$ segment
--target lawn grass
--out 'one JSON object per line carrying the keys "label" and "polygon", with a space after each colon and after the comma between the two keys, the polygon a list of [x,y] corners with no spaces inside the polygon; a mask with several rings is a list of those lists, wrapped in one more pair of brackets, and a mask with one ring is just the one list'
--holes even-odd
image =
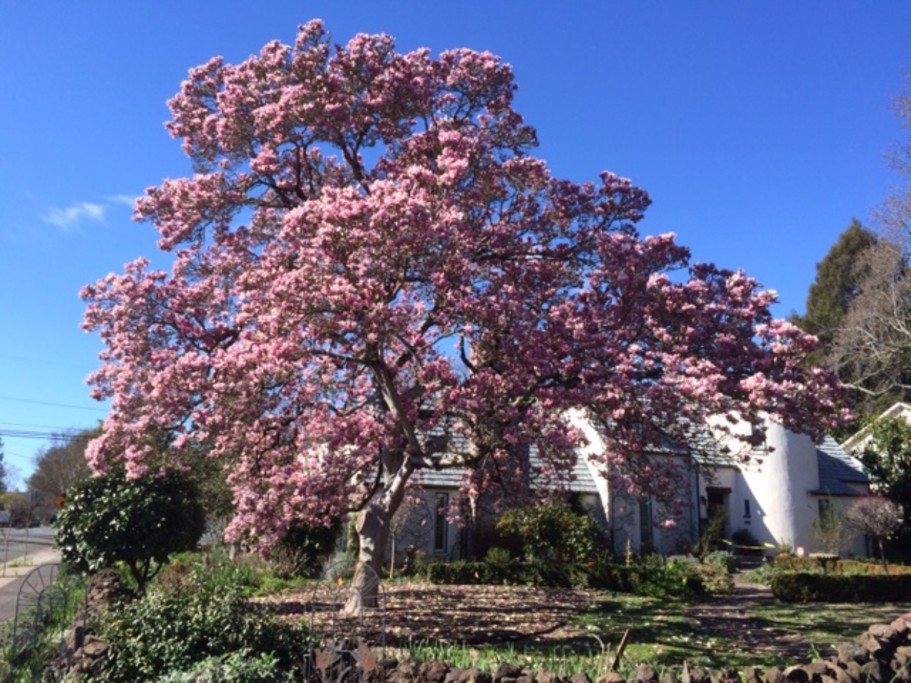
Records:
{"label": "lawn grass", "polygon": [[[614,658],[625,629],[631,632],[618,669],[627,675],[641,662],[649,663],[660,672],[670,667],[680,668],[684,662],[717,670],[728,665],[742,670],[746,666],[787,666],[832,653],[834,644],[862,633],[873,623],[888,622],[911,609],[911,605],[881,604],[829,604],[793,605],[770,601],[749,608],[735,626],[724,632],[702,630],[689,609],[695,606],[688,602],[622,594],[604,593],[573,619],[576,634],[562,638],[468,646],[428,641],[414,642],[409,650],[418,660],[442,659],[462,667],[475,666],[492,672],[500,662],[507,661],[532,669],[549,669],[566,676],[584,670],[594,681]],[[787,646],[776,650],[778,640]]]}

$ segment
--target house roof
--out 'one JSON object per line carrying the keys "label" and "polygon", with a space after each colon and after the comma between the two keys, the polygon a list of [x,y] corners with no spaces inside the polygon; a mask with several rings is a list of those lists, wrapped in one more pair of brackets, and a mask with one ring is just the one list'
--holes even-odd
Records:
{"label": "house roof", "polygon": [[816,452],[819,475],[819,490],[814,493],[834,495],[858,495],[857,487],[850,484],[869,484],[869,478],[864,471],[860,462],[850,455],[828,435],[817,447]]}
{"label": "house roof", "polygon": [[873,424],[879,420],[896,417],[900,417],[911,423],[911,404],[900,402],[896,402],[877,417],[873,422],[857,432],[841,444],[842,448],[849,453],[855,453],[861,451],[865,446],[871,435]]}
{"label": "house roof", "polygon": [[[450,467],[442,469],[420,469],[415,474],[415,481],[426,488],[441,488],[454,489],[459,487],[467,471],[465,467]],[[557,483],[563,488],[574,493],[598,493],[597,487],[590,469],[584,460],[580,455],[568,476],[558,478]],[[544,465],[537,453],[537,449],[532,446],[529,458],[529,463],[532,473],[532,486],[535,486],[535,472],[540,472]]]}

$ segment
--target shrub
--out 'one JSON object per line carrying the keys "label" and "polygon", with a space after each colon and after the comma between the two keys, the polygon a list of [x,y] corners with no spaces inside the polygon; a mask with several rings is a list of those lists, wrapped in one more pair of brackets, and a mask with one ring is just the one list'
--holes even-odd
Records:
{"label": "shrub", "polygon": [[657,597],[688,597],[705,593],[707,588],[698,569],[700,565],[696,562],[678,558],[667,560],[657,555],[645,557],[641,563],[631,565],[606,563],[599,567],[593,572],[590,585],[597,588]]}
{"label": "shrub", "polygon": [[128,568],[140,593],[171,554],[195,548],[205,526],[205,512],[200,502],[196,485],[183,474],[172,471],[160,475],[128,480],[123,470],[115,470],[101,477],[82,480],[68,492],[65,505],[57,517],[56,543],[60,550],[63,562],[78,571],[93,572],[123,562]]}
{"label": "shrub", "polygon": [[535,505],[511,508],[503,512],[497,520],[496,529],[502,534],[519,536],[523,555],[527,561],[546,560],[569,564],[585,565],[603,551],[603,535],[597,522],[586,514],[573,511],[568,505],[558,502],[548,502]]}
{"label": "shrub", "polygon": [[[246,653],[255,652],[263,658],[274,659],[281,671],[292,671],[297,654],[306,649],[309,637],[303,626],[281,623],[249,602],[245,596],[249,587],[244,571],[234,571],[230,563],[210,564],[195,562],[187,570],[164,574],[168,581],[153,583],[144,596],[105,615],[94,627],[109,646],[101,662],[100,680],[151,680],[173,671],[188,672],[213,657],[237,664],[246,660]],[[246,680],[241,677],[213,680]]]}
{"label": "shrub", "polygon": [[728,551],[719,550],[708,553],[703,559],[703,564],[717,566],[724,568],[727,572],[732,573],[736,571],[736,560],[733,554]]}
{"label": "shrub", "polygon": [[774,595],[779,599],[786,602],[843,602],[847,603],[864,602],[906,602],[911,600],[911,575],[870,575],[862,574],[840,575],[799,572],[784,572],[772,576],[771,587]]}
{"label": "shrub", "polygon": [[484,560],[487,563],[498,565],[503,565],[508,564],[511,560],[511,554],[507,549],[496,547],[491,547],[486,552]]}
{"label": "shrub", "polygon": [[201,683],[205,682],[234,683],[276,683],[293,680],[289,675],[281,672],[278,665],[278,661],[272,654],[257,654],[247,651],[238,651],[224,656],[208,658],[193,666],[189,671],[175,672],[158,679],[158,683]]}
{"label": "shrub", "polygon": [[729,594],[733,592],[734,587],[734,583],[731,571],[725,566],[714,563],[705,563],[701,564],[694,564],[689,567],[689,571],[692,576],[696,578],[701,586],[697,591],[712,594]]}
{"label": "shrub", "polygon": [[327,558],[331,556],[342,533],[342,525],[339,520],[328,527],[299,524],[293,526],[286,531],[280,542],[270,549],[269,560],[274,570],[282,576],[303,576],[312,578],[318,576]]}
{"label": "shrub", "polygon": [[528,577],[523,574],[522,563],[514,560],[504,563],[494,563],[479,561],[457,560],[459,561],[432,561],[424,563],[423,568],[426,579],[432,583],[448,585],[471,584],[479,585],[496,584],[525,584]]}

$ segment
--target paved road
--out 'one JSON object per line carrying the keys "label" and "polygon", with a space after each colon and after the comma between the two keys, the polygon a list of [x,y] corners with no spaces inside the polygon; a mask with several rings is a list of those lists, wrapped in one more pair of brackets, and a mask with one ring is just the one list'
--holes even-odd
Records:
{"label": "paved road", "polygon": [[0,528],[0,622],[11,618],[15,615],[16,607],[22,593],[25,600],[53,580],[54,572],[46,567],[39,572],[32,573],[37,566],[42,566],[59,563],[59,552],[53,548],[53,530],[49,526],[27,529],[18,529]]}
{"label": "paved road", "polygon": [[29,556],[53,547],[53,529],[49,527],[39,527],[27,529],[7,528],[0,527],[0,575],[5,575],[4,569],[14,569],[17,565],[28,564],[32,561]]}

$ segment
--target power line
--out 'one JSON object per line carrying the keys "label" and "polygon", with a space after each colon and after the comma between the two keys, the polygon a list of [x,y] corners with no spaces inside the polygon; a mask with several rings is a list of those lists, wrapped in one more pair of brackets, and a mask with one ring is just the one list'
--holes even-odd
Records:
{"label": "power line", "polygon": [[83,428],[69,427],[59,427],[55,425],[38,424],[30,423],[23,423],[0,421],[0,429],[11,427],[23,427],[48,430],[61,433],[76,432],[81,430]]}
{"label": "power line", "polygon": [[0,436],[12,438],[33,439],[47,440],[60,442],[83,441],[90,441],[94,436],[75,434],[70,435],[52,432],[47,432],[24,430],[4,429],[0,429]]}
{"label": "power line", "polygon": [[82,406],[38,400],[4,396],[0,396],[0,400],[22,403],[74,409],[101,412],[107,412],[107,408],[100,407]]}

